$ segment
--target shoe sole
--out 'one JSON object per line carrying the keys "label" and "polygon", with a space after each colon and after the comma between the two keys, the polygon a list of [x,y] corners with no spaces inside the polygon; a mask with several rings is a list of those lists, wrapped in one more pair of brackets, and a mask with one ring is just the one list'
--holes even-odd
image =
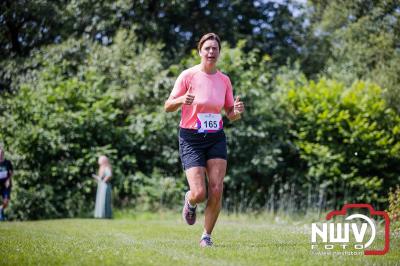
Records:
{"label": "shoe sole", "polygon": [[185,215],[185,211],[187,199],[187,193],[190,191],[186,192],[184,199],[184,204],[182,212],[182,217],[185,222],[189,225],[194,225],[196,221],[196,219],[193,223],[189,223],[186,219]]}

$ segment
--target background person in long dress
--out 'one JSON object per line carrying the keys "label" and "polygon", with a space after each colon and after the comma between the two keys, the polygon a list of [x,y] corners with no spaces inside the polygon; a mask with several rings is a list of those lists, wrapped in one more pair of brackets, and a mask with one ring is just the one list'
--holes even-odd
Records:
{"label": "background person in long dress", "polygon": [[98,174],[93,176],[98,182],[95,207],[94,216],[96,218],[112,218],[111,199],[111,187],[110,180],[112,176],[112,169],[109,160],[105,155],[101,155],[98,160],[99,167]]}

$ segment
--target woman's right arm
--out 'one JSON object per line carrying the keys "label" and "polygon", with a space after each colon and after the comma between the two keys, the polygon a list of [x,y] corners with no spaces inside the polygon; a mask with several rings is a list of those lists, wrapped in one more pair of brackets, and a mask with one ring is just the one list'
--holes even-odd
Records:
{"label": "woman's right arm", "polygon": [[175,98],[171,95],[166,101],[164,105],[164,110],[167,112],[173,112],[180,108],[184,102],[181,100],[183,100],[182,97],[179,97]]}
{"label": "woman's right arm", "polygon": [[98,170],[97,175],[93,175],[93,177],[97,179],[99,181],[101,181],[102,176],[102,172],[103,172],[101,165]]}
{"label": "woman's right arm", "polygon": [[164,105],[164,110],[167,112],[173,112],[179,109],[183,104],[187,104],[188,105],[192,104],[194,99],[194,95],[192,93],[192,89],[191,85],[189,85],[187,81],[188,73],[190,72],[184,71],[178,77],[175,83],[172,91],[169,97],[166,101]]}
{"label": "woman's right arm", "polygon": [[175,98],[171,95],[165,103],[164,108],[165,111],[168,112],[173,112],[180,108],[183,104],[190,105],[192,104],[195,96],[189,93],[190,92],[190,88],[186,93],[185,95]]}

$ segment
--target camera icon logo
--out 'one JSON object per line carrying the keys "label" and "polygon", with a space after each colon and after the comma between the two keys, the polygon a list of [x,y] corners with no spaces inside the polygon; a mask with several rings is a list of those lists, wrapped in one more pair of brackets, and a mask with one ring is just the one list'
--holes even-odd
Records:
{"label": "camera icon logo", "polygon": [[[315,223],[312,224],[311,241],[312,242],[311,249],[316,250],[321,249],[319,242],[323,242],[322,249],[327,250],[332,250],[336,247],[342,250],[345,250],[351,247],[359,251],[364,251],[364,255],[384,255],[389,251],[390,243],[390,220],[388,214],[384,211],[377,211],[369,204],[345,204],[341,210],[332,211],[326,215],[326,221],[331,221],[333,217],[343,217],[345,222],[341,223],[330,222],[322,223],[322,227],[320,227]],[[377,233],[377,229],[373,217],[378,216],[382,218],[384,222],[384,247],[381,249],[368,249],[375,241]],[[352,209],[368,209],[369,216],[360,213],[350,214],[347,213]],[[355,245],[349,245],[351,233],[356,243]],[[365,239],[367,230],[369,228],[370,235],[368,239]],[[355,221],[362,221],[361,225]],[[317,241],[318,236],[321,241]]]}

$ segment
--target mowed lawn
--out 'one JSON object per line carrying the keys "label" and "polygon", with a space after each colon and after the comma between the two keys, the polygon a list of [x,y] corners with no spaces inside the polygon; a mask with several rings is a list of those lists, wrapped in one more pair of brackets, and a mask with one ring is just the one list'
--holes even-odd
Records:
{"label": "mowed lawn", "polygon": [[83,219],[68,219],[25,222],[6,222],[0,223],[0,265],[252,265],[400,265],[400,239],[392,236],[390,252],[384,256],[312,255],[310,249],[310,226],[306,223],[285,223],[265,217],[242,216],[221,216],[213,235],[215,247],[205,249],[199,247],[198,243],[202,230],[203,215],[199,215],[197,224],[193,226],[185,225],[179,214],[163,213],[155,214],[141,214],[128,218],[118,218],[111,220]]}

